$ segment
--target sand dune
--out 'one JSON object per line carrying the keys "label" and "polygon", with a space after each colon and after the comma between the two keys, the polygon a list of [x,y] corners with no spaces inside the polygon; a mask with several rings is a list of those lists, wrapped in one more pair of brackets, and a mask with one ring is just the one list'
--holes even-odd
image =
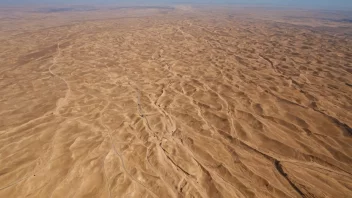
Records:
{"label": "sand dune", "polygon": [[0,197],[239,197],[352,197],[352,191],[352,79],[351,24],[330,13],[335,18],[327,23],[323,13],[310,14],[301,19],[302,11],[287,11],[268,17],[268,9],[210,8],[179,6],[174,9],[158,7],[112,9],[72,10],[45,12],[1,9],[0,32]]}

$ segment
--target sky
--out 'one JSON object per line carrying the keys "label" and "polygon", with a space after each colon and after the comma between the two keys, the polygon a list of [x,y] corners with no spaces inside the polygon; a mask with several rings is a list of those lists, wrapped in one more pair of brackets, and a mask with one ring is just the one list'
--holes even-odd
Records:
{"label": "sky", "polygon": [[0,4],[5,5],[7,4],[12,5],[33,5],[31,4],[47,5],[74,4],[72,5],[79,4],[114,4],[125,3],[145,5],[150,4],[150,5],[161,4],[200,4],[236,4],[259,5],[284,6],[291,7],[314,8],[322,8],[326,9],[330,8],[335,9],[352,9],[352,0],[0,0]]}

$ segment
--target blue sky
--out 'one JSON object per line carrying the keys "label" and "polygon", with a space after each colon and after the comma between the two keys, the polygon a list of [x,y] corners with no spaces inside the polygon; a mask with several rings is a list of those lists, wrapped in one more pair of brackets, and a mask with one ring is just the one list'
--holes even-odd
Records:
{"label": "blue sky", "polygon": [[224,3],[237,4],[267,5],[282,6],[299,7],[322,8],[337,8],[352,9],[352,0],[216,0],[156,0],[0,0],[0,4],[43,4],[47,5],[52,4],[116,4],[121,3],[146,4],[158,4],[181,3],[209,3],[213,4],[215,3],[222,4]]}

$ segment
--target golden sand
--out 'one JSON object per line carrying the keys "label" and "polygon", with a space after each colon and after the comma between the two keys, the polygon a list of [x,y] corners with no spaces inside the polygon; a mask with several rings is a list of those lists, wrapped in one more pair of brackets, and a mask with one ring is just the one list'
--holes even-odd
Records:
{"label": "golden sand", "polygon": [[2,8],[0,14],[0,197],[137,197],[207,197],[211,198],[230,197],[352,197],[352,42],[352,26],[341,13],[330,13],[249,8],[203,8],[187,6],[163,7],[102,8],[94,10],[57,10]]}

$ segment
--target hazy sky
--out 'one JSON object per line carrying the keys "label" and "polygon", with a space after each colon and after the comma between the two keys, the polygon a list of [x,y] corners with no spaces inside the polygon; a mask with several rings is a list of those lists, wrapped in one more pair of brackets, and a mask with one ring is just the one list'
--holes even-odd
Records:
{"label": "hazy sky", "polygon": [[215,4],[217,3],[221,4],[225,3],[236,4],[246,4],[263,5],[286,6],[304,7],[317,8],[339,8],[352,9],[352,0],[0,0],[0,4],[43,4],[47,5],[52,4],[116,4],[121,3],[146,4],[168,4],[172,3],[175,4],[182,3],[186,4],[197,3]]}

